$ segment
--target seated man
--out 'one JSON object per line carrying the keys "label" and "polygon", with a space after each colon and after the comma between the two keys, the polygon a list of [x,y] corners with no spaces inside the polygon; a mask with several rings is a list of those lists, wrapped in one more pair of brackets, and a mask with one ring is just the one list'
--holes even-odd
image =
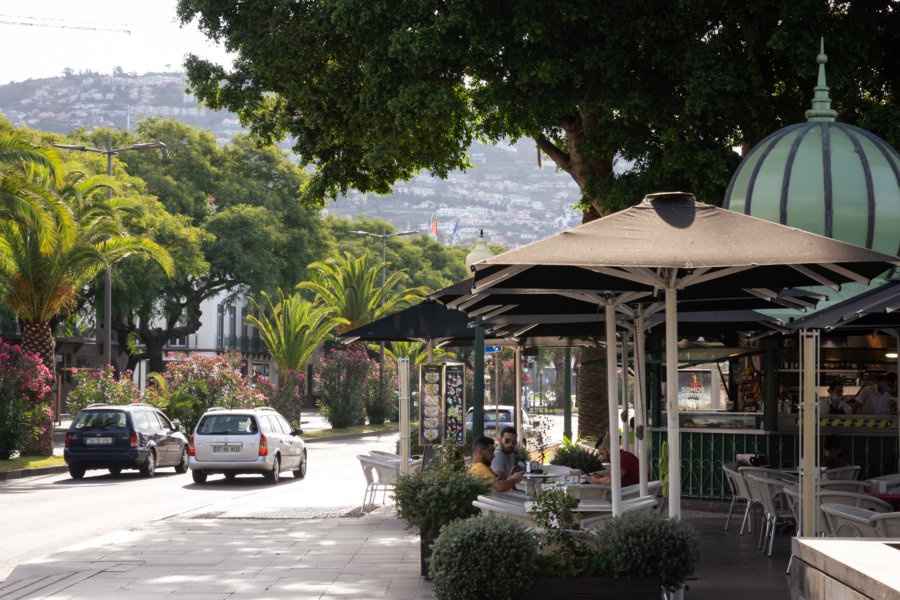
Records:
{"label": "seated man", "polygon": [[[639,483],[639,459],[633,454],[620,448],[621,487],[625,487]],[[607,434],[602,441],[597,443],[597,448],[601,458],[605,462],[609,460],[610,452],[609,435]],[[599,475],[592,472],[589,476],[591,484],[598,484],[611,485],[611,474]]]}
{"label": "seated man", "polygon": [[517,445],[517,433],[515,428],[507,426],[501,430],[500,439],[500,452],[495,451],[495,455],[491,465],[492,470],[500,477],[504,479],[508,478],[515,470],[521,470],[516,468],[516,464],[515,449]]}
{"label": "seated man", "polygon": [[493,439],[484,436],[475,439],[473,443],[473,458],[470,467],[470,472],[474,475],[491,481],[493,490],[503,492],[514,490],[517,483],[521,481],[524,475],[524,471],[520,471],[511,475],[507,478],[498,476],[491,468],[491,463],[494,457],[494,443]]}

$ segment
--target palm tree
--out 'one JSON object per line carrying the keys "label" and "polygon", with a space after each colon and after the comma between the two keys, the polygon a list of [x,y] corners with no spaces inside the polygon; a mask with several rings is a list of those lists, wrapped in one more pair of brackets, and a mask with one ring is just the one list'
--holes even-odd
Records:
{"label": "palm tree", "polygon": [[357,258],[346,252],[343,256],[331,257],[323,262],[314,262],[307,266],[313,271],[314,281],[300,282],[295,288],[309,290],[315,293],[317,302],[333,308],[337,314],[348,322],[339,328],[339,333],[350,330],[406,307],[420,298],[424,291],[421,287],[401,288],[405,275],[402,271],[396,271],[385,278],[384,286],[381,282],[382,272],[390,263],[373,263],[368,253]]}
{"label": "palm tree", "polygon": [[[386,355],[395,361],[401,358],[408,358],[411,365],[418,365],[428,361],[428,355],[426,343],[418,342],[390,342],[390,348],[386,350]],[[453,359],[456,355],[439,348],[437,348],[432,351],[433,360]]]}
{"label": "palm tree", "polygon": [[173,260],[167,251],[150,239],[129,236],[122,222],[124,216],[140,212],[140,206],[127,200],[115,199],[108,203],[98,191],[107,189],[108,182],[104,176],[88,176],[80,171],[72,170],[59,182],[47,168],[33,164],[24,170],[27,181],[42,188],[47,196],[56,200],[56,209],[49,212],[49,227],[40,228],[29,222],[16,219],[0,219],[0,294],[9,307],[23,323],[22,348],[28,351],[38,353],[47,365],[53,365],[54,339],[50,324],[54,317],[70,313],[75,307],[79,296],[87,284],[109,264],[114,263],[132,254],[142,254],[157,262],[167,274],[173,273]]}
{"label": "palm tree", "polygon": [[253,298],[249,298],[259,315],[249,315],[244,322],[257,328],[269,352],[275,361],[277,369],[282,376],[291,371],[300,371],[310,358],[317,347],[338,327],[347,324],[346,319],[334,316],[334,310],[327,306],[318,306],[301,298],[299,292],[286,298],[279,288],[279,300],[276,305],[265,292],[261,294],[267,306],[261,307]]}
{"label": "palm tree", "polygon": [[[46,245],[54,240],[45,230],[51,225],[50,211],[54,208],[55,200],[45,187],[28,179],[26,173],[36,166],[46,170],[49,176],[57,180],[60,162],[59,158],[54,149],[37,147],[29,142],[25,133],[10,126],[8,122],[0,121],[0,219],[9,219],[28,224],[43,233]],[[44,251],[50,247],[45,245]]]}

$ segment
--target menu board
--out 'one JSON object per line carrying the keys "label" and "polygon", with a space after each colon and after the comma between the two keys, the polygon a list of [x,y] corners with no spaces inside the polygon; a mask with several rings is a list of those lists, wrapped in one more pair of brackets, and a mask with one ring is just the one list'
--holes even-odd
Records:
{"label": "menu board", "polygon": [[446,442],[460,445],[464,443],[465,429],[464,421],[466,408],[465,401],[465,385],[463,364],[453,363],[445,366],[445,429],[444,434]]}
{"label": "menu board", "polygon": [[419,404],[419,445],[441,445],[443,436],[443,378],[444,364],[426,364],[421,366],[420,373],[420,387],[422,400]]}

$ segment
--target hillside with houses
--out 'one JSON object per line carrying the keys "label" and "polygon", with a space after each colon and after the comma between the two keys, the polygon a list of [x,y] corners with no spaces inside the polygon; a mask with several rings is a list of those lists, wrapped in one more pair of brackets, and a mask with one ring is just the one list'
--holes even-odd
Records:
{"label": "hillside with houses", "polygon": [[[495,145],[475,143],[468,154],[474,168],[451,173],[445,181],[422,173],[409,181],[396,184],[392,195],[383,196],[353,192],[327,207],[326,214],[353,216],[360,214],[383,218],[398,228],[432,232],[436,221],[437,239],[445,244],[470,245],[482,229],[490,242],[514,248],[580,223],[580,212],[571,208],[580,198],[579,189],[567,174],[559,172],[546,160],[539,166],[535,146],[527,140]],[[224,144],[242,129],[235,114],[205,109],[187,89],[183,73],[130,74],[119,70],[112,74],[66,72],[63,76],[0,85],[0,113],[15,125],[65,134],[80,127],[89,130],[103,127],[133,129],[140,120],[150,116],[177,119],[192,126],[210,130],[219,143]]]}

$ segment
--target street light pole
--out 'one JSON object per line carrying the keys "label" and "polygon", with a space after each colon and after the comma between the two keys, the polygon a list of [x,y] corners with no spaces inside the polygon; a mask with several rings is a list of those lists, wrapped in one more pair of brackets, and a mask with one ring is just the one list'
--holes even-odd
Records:
{"label": "street light pole", "polygon": [[[112,156],[121,152],[133,150],[139,151],[165,147],[163,142],[154,142],[135,144],[128,147],[112,148],[111,135],[108,134],[106,150],[79,145],[51,144],[55,147],[74,151],[91,152],[105,154],[107,158],[107,176],[111,178],[112,172]],[[112,365],[111,348],[111,322],[112,318],[111,311],[112,292],[111,287],[111,271],[108,264],[105,271],[103,332],[104,336],[103,347],[103,364]],[[112,190],[107,186],[106,194],[107,204],[111,201]]]}
{"label": "street light pole", "polygon": [[[350,230],[349,233],[365,236],[380,238],[382,243],[382,288],[384,288],[386,281],[386,242],[387,238],[411,235],[419,233],[415,231],[403,231],[387,234],[385,225],[383,225],[383,230],[381,234],[377,234],[365,231],[357,230]],[[381,340],[380,345],[379,380],[379,389],[383,390],[384,367],[385,353],[385,343]],[[381,305],[383,308],[384,300],[384,296],[382,296]]]}

